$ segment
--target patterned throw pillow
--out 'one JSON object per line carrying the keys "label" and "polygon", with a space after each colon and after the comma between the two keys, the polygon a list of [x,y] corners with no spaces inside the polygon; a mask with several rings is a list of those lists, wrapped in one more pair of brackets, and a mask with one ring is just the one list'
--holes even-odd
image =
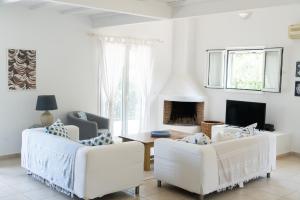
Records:
{"label": "patterned throw pillow", "polygon": [[107,131],[100,133],[98,131],[98,135],[97,137],[86,140],[81,140],[80,143],[84,145],[91,146],[95,146],[104,145],[113,144],[112,136],[110,132],[107,129]]}
{"label": "patterned throw pillow", "polygon": [[67,138],[69,138],[69,136],[67,130],[64,125],[59,118],[58,120],[57,118],[57,121],[53,123],[53,124],[48,127],[46,127],[46,133]]}
{"label": "patterned throw pillow", "polygon": [[108,129],[98,129],[97,134],[97,136],[99,136],[103,134],[105,135],[109,135],[110,136],[111,135]]}
{"label": "patterned throw pillow", "polygon": [[236,133],[236,137],[238,138],[247,137],[259,134],[260,132],[254,128],[258,127],[257,126],[257,123],[253,123],[255,124],[252,124],[248,126],[243,128],[239,131]]}
{"label": "patterned throw pillow", "polygon": [[203,133],[196,133],[196,134],[189,136],[188,136],[184,138],[179,140],[180,141],[182,141],[188,143],[196,144],[200,145],[204,145],[211,144],[211,142],[210,138]]}
{"label": "patterned throw pillow", "polygon": [[77,112],[77,114],[79,118],[84,120],[88,120],[87,117],[86,113],[81,111],[79,112]]}

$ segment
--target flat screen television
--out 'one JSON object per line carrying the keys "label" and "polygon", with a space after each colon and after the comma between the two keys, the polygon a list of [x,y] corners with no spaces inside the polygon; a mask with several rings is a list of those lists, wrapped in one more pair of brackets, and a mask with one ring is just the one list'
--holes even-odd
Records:
{"label": "flat screen television", "polygon": [[258,124],[257,129],[263,130],[265,125],[266,109],[266,104],[264,103],[250,102],[239,101],[227,100],[226,107],[226,116],[225,123],[229,125],[243,127],[256,123]]}

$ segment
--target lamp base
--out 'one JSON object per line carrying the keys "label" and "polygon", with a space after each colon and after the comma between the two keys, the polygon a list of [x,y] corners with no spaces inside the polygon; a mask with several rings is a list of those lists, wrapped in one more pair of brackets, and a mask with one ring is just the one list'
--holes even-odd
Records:
{"label": "lamp base", "polygon": [[42,126],[51,126],[49,125],[53,124],[54,120],[53,115],[48,111],[44,111],[46,112],[42,113],[40,118]]}

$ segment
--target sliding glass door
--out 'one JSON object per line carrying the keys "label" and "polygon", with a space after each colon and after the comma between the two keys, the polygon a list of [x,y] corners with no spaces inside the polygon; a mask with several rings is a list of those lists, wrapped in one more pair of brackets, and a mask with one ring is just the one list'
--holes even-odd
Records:
{"label": "sliding glass door", "polygon": [[[111,130],[114,136],[118,136],[128,134],[136,134],[140,132],[143,128],[146,114],[145,113],[147,105],[145,104],[149,88],[149,84],[148,77],[151,72],[150,68],[152,63],[151,58],[151,47],[143,45],[132,45],[124,44],[126,50],[124,52],[124,61],[122,71],[122,75],[116,80],[118,85],[116,90],[114,91],[113,100],[111,103],[112,113],[110,120],[111,120]],[[107,104],[105,98],[105,92],[101,91],[101,114],[104,115],[107,110]],[[111,52],[105,52],[113,54],[114,50],[112,48]]]}

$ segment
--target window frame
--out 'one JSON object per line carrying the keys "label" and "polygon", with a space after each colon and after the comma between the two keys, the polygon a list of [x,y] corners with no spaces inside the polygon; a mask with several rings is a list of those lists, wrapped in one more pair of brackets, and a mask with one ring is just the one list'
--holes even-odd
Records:
{"label": "window frame", "polygon": [[[224,89],[225,78],[227,77],[223,76],[226,74],[226,61],[227,63],[226,56],[226,49],[210,49],[212,50],[207,50],[207,65],[206,80],[205,87],[208,88],[220,89]],[[211,86],[209,81],[210,77],[209,75],[210,73],[210,54],[213,53],[217,53],[219,52],[223,54],[222,69],[223,74],[222,76],[221,85],[219,86]]]}
{"label": "window frame", "polygon": [[[274,47],[268,48],[262,47],[258,46],[260,47],[240,47],[221,49],[212,49],[206,50],[207,56],[207,67],[205,88],[214,89],[221,89],[228,90],[243,91],[256,92],[281,93],[282,82],[283,66],[283,54],[284,48],[282,47]],[[260,90],[250,89],[232,88],[228,87],[228,77],[229,59],[228,59],[230,51],[263,51],[264,56],[263,65],[262,75],[263,77],[263,88]],[[267,65],[266,54],[267,51],[276,51],[280,52],[280,74],[278,86],[278,90],[274,89],[269,89],[265,88],[266,74],[266,69]],[[218,87],[209,85],[210,62],[210,57],[209,57],[211,52],[221,52],[219,51],[224,51],[223,66],[223,79],[222,86]]]}
{"label": "window frame", "polygon": [[[282,47],[274,47],[272,48],[267,48],[263,49],[265,50],[265,61],[264,74],[263,87],[262,92],[277,93],[281,93],[282,85],[283,66],[283,56],[284,48]],[[266,75],[266,66],[267,68],[266,61],[267,63],[266,56],[267,56],[266,51],[278,51],[280,54],[280,61],[279,66],[280,64],[279,80],[278,87],[278,91],[273,90],[270,88],[265,88],[266,77],[265,73]]]}

